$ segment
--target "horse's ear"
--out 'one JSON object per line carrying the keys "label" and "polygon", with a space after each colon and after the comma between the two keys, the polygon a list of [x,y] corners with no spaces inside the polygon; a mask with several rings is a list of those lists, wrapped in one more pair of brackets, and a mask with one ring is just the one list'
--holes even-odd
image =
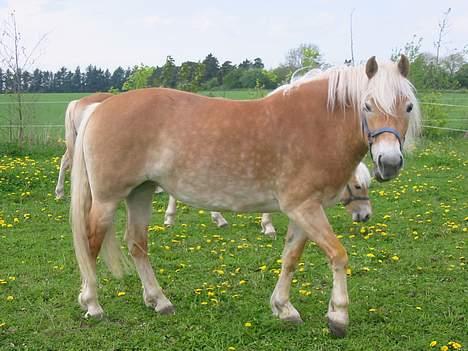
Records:
{"label": "horse's ear", "polygon": [[366,66],[366,74],[370,80],[377,72],[378,70],[378,65],[376,61],[375,56],[373,56],[367,61]]}
{"label": "horse's ear", "polygon": [[398,68],[400,72],[405,78],[408,76],[409,72],[409,66],[410,66],[408,58],[404,55],[402,54],[400,59],[398,63]]}

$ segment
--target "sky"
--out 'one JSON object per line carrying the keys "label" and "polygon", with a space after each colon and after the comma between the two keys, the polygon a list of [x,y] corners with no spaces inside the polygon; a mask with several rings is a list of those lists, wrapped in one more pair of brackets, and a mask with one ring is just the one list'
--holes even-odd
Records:
{"label": "sky", "polygon": [[351,0],[347,1],[329,0],[236,0],[195,0],[191,1],[171,0],[126,0],[0,0],[0,24],[4,26],[11,12],[15,11],[18,28],[22,35],[23,45],[30,51],[44,34],[45,38],[35,53],[34,68],[56,70],[63,66],[73,70],[76,66],[86,67],[89,63],[104,68],[114,69],[118,66],[127,67],[139,64],[154,65],[163,65],[168,54],[175,58],[177,65],[186,60],[201,61],[210,53],[214,54],[222,64],[227,59],[237,64],[246,59],[262,58],[267,68],[273,68],[284,62],[287,51],[304,43],[311,43],[318,46],[326,62],[335,66],[350,58],[350,15],[353,10],[353,29],[355,58],[358,63],[373,55],[383,59],[389,58],[393,50],[403,47],[415,35],[423,38],[422,50],[435,52],[433,43],[437,36],[438,24],[446,10],[450,7],[449,25],[442,49],[442,55],[468,45],[468,0],[422,1],[399,0],[377,1]]}

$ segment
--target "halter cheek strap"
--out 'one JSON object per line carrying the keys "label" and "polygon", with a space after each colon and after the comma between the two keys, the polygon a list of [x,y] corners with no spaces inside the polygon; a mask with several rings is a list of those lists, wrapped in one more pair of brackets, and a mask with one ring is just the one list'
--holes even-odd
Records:
{"label": "halter cheek strap", "polygon": [[361,117],[363,133],[367,135],[369,151],[370,155],[373,160],[372,150],[372,146],[377,136],[378,136],[384,133],[390,133],[394,135],[397,139],[399,143],[399,147],[401,152],[403,148],[403,144],[401,135],[396,129],[389,127],[385,127],[377,129],[378,130],[370,131],[370,130],[368,126],[367,118],[363,112],[361,116]]}
{"label": "halter cheek strap", "polygon": [[365,196],[362,196],[354,195],[352,192],[351,188],[347,183],[346,188],[349,193],[349,197],[341,202],[344,204],[342,205],[346,206],[352,202],[355,201],[362,200],[366,200],[364,201],[370,200],[370,198]]}

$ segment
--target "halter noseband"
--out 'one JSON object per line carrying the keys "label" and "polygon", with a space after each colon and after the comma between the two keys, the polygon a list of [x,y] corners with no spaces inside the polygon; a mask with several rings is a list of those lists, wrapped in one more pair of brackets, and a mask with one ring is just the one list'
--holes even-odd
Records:
{"label": "halter noseband", "polygon": [[377,136],[378,136],[384,133],[391,133],[398,139],[400,151],[402,151],[403,145],[401,134],[395,129],[391,127],[385,127],[372,131],[370,131],[368,124],[366,115],[362,112],[361,114],[362,128],[364,134],[367,135],[369,151],[370,155],[373,161],[372,146]]}
{"label": "halter noseband", "polygon": [[349,197],[341,202],[344,204],[342,205],[346,206],[352,202],[355,201],[362,200],[366,201],[371,199],[370,198],[366,196],[362,196],[354,195],[352,192],[351,188],[347,183],[346,188],[349,193]]}

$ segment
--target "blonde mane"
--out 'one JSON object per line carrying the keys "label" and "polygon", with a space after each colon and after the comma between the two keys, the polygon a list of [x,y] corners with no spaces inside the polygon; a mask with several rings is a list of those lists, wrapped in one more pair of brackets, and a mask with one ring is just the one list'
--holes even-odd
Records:
{"label": "blonde mane", "polygon": [[362,187],[369,188],[370,186],[371,180],[372,178],[370,173],[366,165],[362,162],[360,162],[356,169],[354,173],[354,175],[358,184]]}
{"label": "blonde mane", "polygon": [[378,63],[378,70],[374,77],[369,80],[366,74],[364,65],[354,67],[346,66],[335,67],[324,71],[314,69],[306,73],[301,77],[289,83],[279,87],[270,94],[274,94],[281,91],[285,96],[292,90],[299,87],[305,83],[316,80],[328,79],[328,108],[331,110],[338,106],[342,108],[349,107],[353,107],[357,110],[361,111],[368,100],[373,99],[374,102],[382,112],[389,116],[396,116],[397,112],[395,109],[398,99],[405,98],[413,104],[413,109],[409,115],[409,126],[405,137],[406,141],[405,146],[412,145],[415,138],[419,135],[421,119],[419,105],[416,98],[414,86],[404,77],[400,73],[396,64],[391,62]]}

